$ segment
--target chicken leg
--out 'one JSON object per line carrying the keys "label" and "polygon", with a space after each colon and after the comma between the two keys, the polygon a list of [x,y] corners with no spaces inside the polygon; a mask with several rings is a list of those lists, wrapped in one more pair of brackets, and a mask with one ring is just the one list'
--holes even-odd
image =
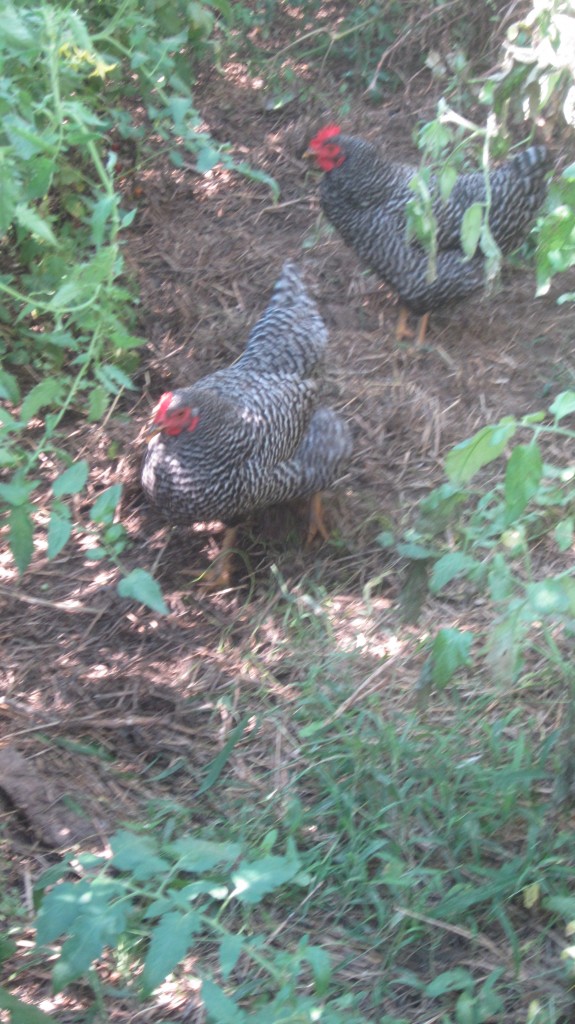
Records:
{"label": "chicken leg", "polygon": [[326,541],[329,540],[330,534],[325,524],[323,509],[322,496],[321,492],[317,492],[312,495],[310,503],[308,531],[306,542],[306,547],[309,547],[318,534]]}
{"label": "chicken leg", "polygon": [[229,586],[231,581],[231,565],[238,528],[239,527],[235,526],[226,528],[220,551],[205,573],[201,582],[201,586],[207,590],[212,591],[218,590]]}

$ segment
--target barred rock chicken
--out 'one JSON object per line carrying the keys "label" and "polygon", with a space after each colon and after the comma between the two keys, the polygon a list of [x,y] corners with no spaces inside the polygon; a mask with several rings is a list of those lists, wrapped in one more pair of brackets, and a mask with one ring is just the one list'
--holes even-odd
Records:
{"label": "barred rock chicken", "polygon": [[351,454],[351,437],[346,423],[330,408],[318,406],[318,386],[313,378],[321,368],[327,341],[327,329],[294,264],[285,263],[269,304],[250,334],[243,354],[233,365],[210,374],[191,385],[163,395],[154,411],[150,439],[142,470],[142,485],[147,496],[174,524],[189,524],[218,520],[227,526],[221,553],[222,569],[208,575],[207,584],[213,588],[229,583],[231,553],[238,524],[256,510],[294,498],[312,496],[308,542],[318,533],[327,538],[321,507],[321,491],[331,485],[345,468]]}
{"label": "barred rock chicken", "polygon": [[[437,224],[437,256],[435,277],[429,281],[429,256],[423,246],[407,237],[406,204],[415,196],[409,184],[417,171],[415,167],[386,160],[374,145],[360,138],[341,134],[339,127],[331,124],[319,131],[312,139],[304,155],[314,159],[318,168],[325,172],[319,189],[322,210],[344,240],[370,268],[397,292],[403,306],[422,317],[417,341],[423,341],[430,311],[464,298],[484,285],[485,256],[478,250],[471,259],[465,259],[460,240],[460,231],[464,212],[474,202],[486,203],[486,184],[483,172],[461,175],[447,199],[443,201],[432,183],[433,209]],[[535,145],[516,155],[489,173],[489,227],[496,242],[504,253],[512,252],[523,240],[546,193],[550,157],[546,146]],[[406,333],[406,313],[403,309],[397,331],[398,338]]]}

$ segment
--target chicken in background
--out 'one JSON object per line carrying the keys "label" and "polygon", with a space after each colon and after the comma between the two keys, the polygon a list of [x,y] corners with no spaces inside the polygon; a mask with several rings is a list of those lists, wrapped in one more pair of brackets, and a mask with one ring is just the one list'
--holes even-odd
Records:
{"label": "chicken in background", "polygon": [[[463,299],[484,286],[485,280],[485,257],[479,249],[470,260],[462,251],[460,234],[463,216],[467,208],[476,202],[487,204],[486,180],[482,171],[459,176],[446,202],[441,199],[437,183],[432,180],[433,211],[437,225],[437,252],[434,278],[429,280],[430,256],[422,244],[407,235],[407,203],[415,197],[410,183],[419,170],[410,165],[387,160],[374,145],[360,138],[343,134],[338,126],[330,125],[320,130],[311,140],[304,156],[312,159],[320,170],[325,172],[320,184],[320,203],[326,216],[348,246],[353,249],[363,262],[397,292],[403,308],[396,333],[399,338],[408,333],[406,326],[407,309],[422,318],[417,340],[424,341],[429,312]],[[502,253],[510,253],[523,241],[546,194],[550,155],[546,145],[534,145],[512,157],[489,173],[489,228]]]}

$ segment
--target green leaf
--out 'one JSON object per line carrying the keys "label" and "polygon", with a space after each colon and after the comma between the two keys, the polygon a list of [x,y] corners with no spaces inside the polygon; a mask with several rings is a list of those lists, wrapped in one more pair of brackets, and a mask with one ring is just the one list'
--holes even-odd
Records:
{"label": "green leaf", "polygon": [[99,385],[91,389],[89,396],[88,407],[88,422],[96,422],[102,418],[108,407],[109,403],[109,390]]}
{"label": "green leaf", "polygon": [[318,946],[307,946],[304,951],[303,957],[309,964],[313,971],[315,992],[320,998],[325,995],[328,989],[332,973],[330,956],[325,948]]}
{"label": "green leaf", "polygon": [[92,210],[91,221],[91,232],[93,244],[98,248],[103,244],[106,225],[116,210],[120,198],[115,194],[105,195],[96,202]]}
{"label": "green leaf", "polygon": [[19,225],[32,234],[37,236],[54,247],[58,247],[59,243],[50,226],[35,210],[25,204],[17,204],[14,212],[15,218]]}
{"label": "green leaf", "polygon": [[149,572],[140,568],[136,568],[119,581],[117,589],[120,596],[126,598],[131,598],[160,614],[169,614],[169,610],[164,600],[160,586]]}
{"label": "green leaf", "polygon": [[10,482],[0,484],[0,498],[10,505],[16,507],[27,504],[31,494],[39,482],[37,479],[31,480],[24,477],[19,473],[16,473],[14,477]]}
{"label": "green leaf", "polygon": [[122,484],[114,484],[101,493],[95,501],[90,512],[90,518],[92,522],[108,525],[112,522],[116,512],[117,506],[121,498],[122,488]]}
{"label": "green leaf", "polygon": [[554,539],[560,551],[566,551],[570,549],[573,543],[575,520],[573,516],[570,516],[561,521],[555,526],[554,533]]}
{"label": "green leaf", "polygon": [[439,175],[439,182],[440,194],[443,201],[446,202],[448,199],[458,178],[458,174],[456,168],[452,165],[446,164]]}
{"label": "green leaf", "polygon": [[531,498],[536,494],[542,479],[543,467],[540,449],[536,442],[526,445],[519,444],[514,449],[507,463],[505,478],[505,522],[508,527],[523,512]]}
{"label": "green leaf", "polygon": [[217,1021],[217,1024],[244,1024],[246,1017],[242,1010],[237,1006],[235,1002],[222,991],[223,990],[208,978],[202,982],[201,995],[206,1010],[212,1020]]}
{"label": "green leaf", "polygon": [[528,601],[527,607],[530,619],[535,619],[543,617],[553,617],[566,615],[575,617],[575,580],[565,576],[552,578],[527,585],[526,590]]}
{"label": "green leaf", "polygon": [[554,416],[557,422],[566,416],[575,412],[575,391],[567,391],[559,394],[549,408],[550,413]]}
{"label": "green leaf", "polygon": [[251,714],[246,714],[238,724],[231,732],[223,748],[210,763],[207,768],[205,778],[197,792],[198,796],[210,789],[218,779],[230,756],[237,743],[242,739],[247,725],[251,718]]}
{"label": "green leaf", "polygon": [[145,999],[157,988],[182,960],[191,948],[194,935],[200,930],[202,919],[194,910],[184,914],[174,911],[165,914],[152,932],[142,975],[142,993]]}
{"label": "green leaf", "polygon": [[34,543],[33,539],[34,529],[31,513],[32,509],[29,505],[24,504],[12,508],[8,514],[10,546],[14,561],[20,574],[24,573],[31,561],[34,549]]}
{"label": "green leaf", "polygon": [[301,862],[297,856],[277,856],[271,855],[252,862],[242,862],[232,875],[232,879],[235,887],[234,895],[243,903],[254,904],[260,902],[262,898],[296,877],[301,868]]}
{"label": "green leaf", "polygon": [[479,568],[480,564],[473,557],[462,552],[455,551],[450,552],[443,556],[434,564],[430,575],[429,584],[429,588],[432,592],[436,593],[446,585],[453,579],[460,576],[471,576],[472,570]]}
{"label": "green leaf", "polygon": [[202,873],[211,871],[217,866],[223,864],[233,864],[241,854],[241,845],[237,843],[223,843],[200,839],[193,836],[184,836],[169,845],[169,852],[177,858],[178,868],[187,872]]}
{"label": "green leaf", "polygon": [[0,988],[0,1009],[8,1011],[11,1024],[57,1024],[56,1019],[35,1007],[24,1002],[12,995],[3,988]]}
{"label": "green leaf", "polygon": [[56,377],[46,377],[31,389],[25,397],[21,407],[20,415],[23,422],[28,423],[38,412],[41,408],[54,406],[60,401],[62,392],[62,382]]}
{"label": "green leaf", "polygon": [[[76,882],[62,882],[43,895],[39,911],[36,920],[36,945],[41,946],[54,942],[58,937],[71,931],[74,922],[81,912],[83,901],[88,901],[90,897],[90,884],[87,879]],[[48,879],[43,884],[50,884]]]}
{"label": "green leaf", "polygon": [[483,204],[479,202],[475,202],[465,210],[462,220],[460,232],[461,243],[464,253],[467,258],[473,257],[477,249],[482,230],[484,211]]}
{"label": "green leaf", "polygon": [[74,463],[60,474],[53,483],[52,488],[54,496],[59,497],[69,494],[78,494],[84,487],[88,478],[89,466],[87,460],[83,459]]}
{"label": "green leaf", "polygon": [[119,937],[125,929],[129,907],[128,901],[118,898],[126,895],[123,889],[117,884],[105,878],[91,882],[89,899],[82,904],[83,912],[76,917],[70,936],[62,947],[60,955],[52,972],[53,986],[56,992],[62,991],[69,983],[87,974],[95,960],[99,958],[105,948],[115,946]]}
{"label": "green leaf", "polygon": [[122,388],[134,390],[134,385],[128,375],[123,372],[119,367],[111,364],[107,364],[96,368],[95,375],[100,382],[110,393],[117,394]]}
{"label": "green leaf", "polygon": [[224,980],[227,980],[237,964],[244,947],[244,938],[240,934],[228,933],[221,940],[219,948],[219,959],[220,967]]}
{"label": "green leaf", "polygon": [[0,399],[9,401],[15,404],[19,402],[20,398],[20,389],[17,379],[12,374],[0,368]]}
{"label": "green leaf", "polygon": [[512,417],[507,417],[495,425],[490,425],[483,428],[470,438],[455,446],[447,455],[445,462],[446,473],[451,481],[457,484],[466,483],[485,465],[493,461],[503,453],[508,442],[513,436],[517,428],[517,421]]}
{"label": "green leaf", "polygon": [[69,539],[72,531],[72,525],[70,511],[64,503],[53,503],[51,510],[50,519],[48,527],[48,547],[47,551],[48,559],[53,559],[59,554]]}
{"label": "green leaf", "polygon": [[425,988],[425,994],[431,998],[437,998],[449,992],[455,991],[459,991],[474,987],[474,979],[470,972],[464,968],[458,967],[441,973],[428,984]]}
{"label": "green leaf", "polygon": [[170,868],[170,863],[164,857],[160,856],[155,841],[149,837],[137,835],[126,830],[120,830],[111,838],[110,843],[113,855],[111,863],[117,870],[129,872],[138,882],[167,873]]}
{"label": "green leaf", "polygon": [[471,665],[471,660],[469,655],[474,635],[468,631],[464,632],[454,628],[446,628],[439,630],[434,640],[431,653],[432,663],[432,677],[434,685],[439,688],[444,688],[454,675],[460,669]]}

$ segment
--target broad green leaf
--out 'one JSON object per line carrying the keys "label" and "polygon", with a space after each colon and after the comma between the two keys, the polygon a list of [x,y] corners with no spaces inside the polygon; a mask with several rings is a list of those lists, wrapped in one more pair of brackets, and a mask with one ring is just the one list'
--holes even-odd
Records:
{"label": "broad green leaf", "polygon": [[460,991],[469,987],[473,988],[474,984],[474,980],[472,974],[466,969],[459,967],[441,973],[428,984],[425,988],[425,994],[432,998],[437,998],[449,992],[456,991]]}
{"label": "broad green leaf", "polygon": [[25,397],[21,407],[20,415],[23,422],[27,423],[38,413],[41,408],[54,406],[60,401],[62,393],[62,385],[60,380],[56,377],[46,377],[31,389]]}
{"label": "broad green leaf", "polygon": [[575,391],[567,391],[559,394],[549,408],[550,413],[555,417],[557,422],[566,416],[575,413]]}
{"label": "broad green leaf", "polygon": [[220,967],[224,980],[227,980],[237,964],[240,956],[244,947],[244,939],[242,935],[231,933],[226,933],[220,942],[219,951],[219,959]]}
{"label": "broad green leaf", "polygon": [[18,203],[14,211],[15,218],[19,225],[24,228],[32,234],[37,236],[54,247],[58,247],[59,243],[50,226],[35,210],[25,204]]}
{"label": "broad green leaf", "polygon": [[201,918],[194,910],[184,914],[174,911],[165,914],[152,932],[142,975],[142,994],[146,999],[165,979],[183,959],[191,948],[193,937],[201,928]]}
{"label": "broad green leaf", "polygon": [[243,903],[253,904],[260,902],[262,898],[295,878],[301,869],[301,862],[297,856],[277,856],[271,855],[252,862],[242,862],[232,875],[232,879],[235,887],[234,895]]}
{"label": "broad green leaf", "polygon": [[460,484],[468,481],[484,466],[498,458],[503,452],[508,442],[513,436],[517,428],[517,421],[512,417],[507,417],[497,424],[484,427],[474,435],[454,447],[447,455],[445,461],[445,467],[447,475],[452,482]]}
{"label": "broad green leaf", "polygon": [[210,1019],[220,1024],[244,1024],[247,1019],[244,1013],[231,998],[226,995],[220,987],[207,978],[202,984],[201,995],[206,1010]]}
{"label": "broad green leaf", "polygon": [[462,220],[460,232],[461,242],[465,256],[469,258],[473,257],[477,249],[481,234],[484,212],[483,204],[475,202],[465,210]]}
{"label": "broad green leaf", "polygon": [[170,862],[160,855],[156,844],[151,837],[137,835],[126,830],[120,830],[111,838],[110,843],[113,855],[111,863],[117,870],[129,872],[136,880],[141,881],[165,874],[170,868]]}
{"label": "broad green leaf", "polygon": [[122,484],[114,484],[101,493],[96,499],[90,512],[90,518],[92,522],[100,523],[108,525],[113,521],[122,492]]}
{"label": "broad green leaf", "polygon": [[447,526],[455,520],[455,514],[459,506],[467,500],[468,493],[450,483],[444,483],[430,492],[419,504],[419,509],[416,527],[421,533],[435,535],[444,531]]}
{"label": "broad green leaf", "polygon": [[48,530],[48,545],[47,554],[49,559],[55,558],[63,548],[69,539],[72,531],[72,525],[70,512],[66,505],[60,502],[52,505]]}
{"label": "broad green leaf", "polygon": [[447,164],[442,170],[439,176],[439,185],[441,198],[445,202],[447,201],[457,180],[458,175],[456,169],[453,165]]}
{"label": "broad green leaf", "polygon": [[565,576],[552,578],[527,585],[526,590],[528,601],[527,611],[530,619],[545,616],[557,616],[566,615],[575,617],[575,580]]}
{"label": "broad green leaf", "polygon": [[103,244],[106,226],[117,207],[120,197],[113,193],[112,195],[105,195],[96,202],[92,210],[91,221],[91,232],[93,244],[98,248]]}
{"label": "broad green leaf", "polygon": [[67,494],[78,494],[84,487],[88,478],[89,466],[87,460],[83,459],[74,463],[60,474],[55,480],[52,486],[53,493],[57,498]]}
{"label": "broad green leaf", "polygon": [[314,978],[314,984],[316,995],[322,997],[327,991],[332,973],[330,956],[327,950],[319,946],[307,946],[304,951],[303,957],[311,966]]}
{"label": "broad green leaf", "polygon": [[540,449],[536,442],[528,445],[518,444],[512,452],[507,464],[505,476],[505,504],[506,508],[505,519],[506,525],[513,523],[517,517],[521,515],[531,498],[536,494],[542,479],[543,465]]}
{"label": "broad green leaf", "polygon": [[164,600],[160,586],[149,572],[140,568],[136,568],[119,581],[117,589],[120,596],[124,598],[131,598],[160,614],[169,614],[169,610]]}
{"label": "broad green leaf", "polygon": [[575,532],[574,528],[575,524],[575,520],[573,516],[569,516],[557,524],[554,530],[554,539],[560,551],[568,551],[572,547]]}
{"label": "broad green leaf", "polygon": [[471,660],[469,655],[474,635],[468,631],[464,632],[454,628],[446,628],[439,630],[434,640],[431,653],[432,663],[432,677],[434,685],[439,688],[443,688],[448,684],[455,673],[460,669],[471,665]]}
{"label": "broad green leaf", "polygon": [[10,1016],[10,1020],[11,1024],[57,1024],[56,1019],[37,1008],[22,1001],[8,992],[4,988],[0,988],[0,1009],[7,1011]]}
{"label": "broad green leaf", "polygon": [[203,174],[210,170],[223,159],[222,158],[220,152],[207,144],[202,146],[202,147],[196,158],[196,170],[198,174]]}
{"label": "broad green leaf", "polygon": [[471,576],[472,570],[479,568],[480,564],[471,556],[463,552],[454,551],[448,553],[435,562],[431,571],[429,582],[429,588],[432,592],[436,593],[451,581],[451,580],[460,576]]}
{"label": "broad green leaf", "polygon": [[[90,884],[88,880],[81,880],[77,882],[63,882],[57,885],[43,895],[36,921],[36,945],[41,946],[54,942],[58,937],[71,931],[75,920],[82,912],[83,901],[88,901],[90,897]],[[46,885],[50,884],[49,880],[42,879]]]}
{"label": "broad green leaf", "polygon": [[169,851],[176,856],[179,868],[188,872],[200,873],[212,871],[216,866],[223,864],[233,864],[241,854],[241,845],[237,843],[223,843],[196,838],[192,836],[184,836],[170,844]]}
{"label": "broad green leaf", "polygon": [[15,376],[5,370],[0,369],[0,400],[9,401],[15,404],[20,400],[20,390],[18,382]]}
{"label": "broad green leaf", "polygon": [[96,367],[95,375],[103,386],[111,393],[116,394],[123,388],[127,389],[134,390],[134,385],[130,378],[118,367],[111,364]]}
{"label": "broad green leaf", "polygon": [[108,407],[110,399],[109,397],[110,391],[99,385],[90,390],[88,402],[88,422],[96,422],[102,418]]}
{"label": "broad green leaf", "polygon": [[9,44],[10,47],[16,49],[29,49],[34,42],[25,18],[19,14],[13,4],[7,4],[3,7],[2,16],[2,33],[4,45]]}
{"label": "broad green leaf", "polygon": [[39,482],[37,479],[30,480],[17,473],[10,482],[0,484],[0,498],[13,507],[17,507],[26,504],[31,494]]}
{"label": "broad green leaf", "polygon": [[61,991],[74,980],[87,974],[95,960],[99,958],[105,948],[115,946],[119,937],[125,929],[129,905],[127,901],[120,901],[117,896],[125,895],[117,886],[108,881],[107,885],[108,893],[102,892],[99,896],[97,882],[91,882],[90,895],[92,899],[82,906],[85,911],[76,917],[71,934],[63,946],[52,973],[53,985],[55,992]]}
{"label": "broad green leaf", "polygon": [[10,548],[16,565],[20,574],[24,573],[31,561],[34,549],[34,543],[33,539],[34,529],[31,513],[31,508],[28,504],[12,507],[9,513],[9,528]]}

